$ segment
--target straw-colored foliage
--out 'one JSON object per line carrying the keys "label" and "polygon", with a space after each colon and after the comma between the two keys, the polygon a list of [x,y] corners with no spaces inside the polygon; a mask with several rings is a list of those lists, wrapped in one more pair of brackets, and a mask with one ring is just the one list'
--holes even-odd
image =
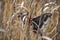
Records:
{"label": "straw-colored foliage", "polygon": [[[31,19],[35,17],[40,15],[41,8],[44,1],[43,0],[17,0],[14,2],[13,0],[4,0],[4,10],[3,10],[3,19],[2,22],[4,26],[3,27],[4,27],[4,29],[6,32],[5,32],[5,38],[6,40],[41,40],[41,36],[39,34],[35,34],[35,33],[34,34],[32,29],[33,26],[30,26],[29,21],[30,20],[30,16],[31,16]],[[17,14],[22,12],[22,13],[26,11],[28,11],[28,16],[27,16],[27,19],[24,25],[23,25],[23,30],[21,29],[22,26],[21,26],[21,18],[18,18],[18,15],[15,15],[13,19],[11,20],[11,17],[15,12],[17,12],[18,10],[16,10],[17,4],[21,4],[22,2],[24,2],[24,7],[26,7],[28,10],[26,10],[23,8],[21,9],[19,7],[20,11]],[[51,21],[49,22],[48,27],[45,33],[46,36],[50,36],[51,37],[52,36],[52,33],[50,33],[56,25],[57,22],[57,19],[59,19],[59,14],[60,12],[58,11],[59,8],[57,10],[54,10],[54,13],[51,19]],[[58,20],[58,21],[60,21]],[[14,2],[14,3],[13,2]],[[50,34],[49,33],[50,33]],[[47,35],[48,34],[48,35]],[[54,34],[53,35],[54,35]]]}

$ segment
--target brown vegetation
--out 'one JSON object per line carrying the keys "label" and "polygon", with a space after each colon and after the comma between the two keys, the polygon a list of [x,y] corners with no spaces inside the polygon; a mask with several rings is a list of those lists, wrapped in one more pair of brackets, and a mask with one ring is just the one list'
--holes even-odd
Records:
{"label": "brown vegetation", "polygon": [[[39,34],[35,34],[33,33],[32,26],[30,26],[29,21],[31,15],[31,20],[33,18],[40,15],[41,8],[43,5],[42,4],[45,2],[43,0],[17,0],[17,1],[15,1],[15,3],[13,3],[13,0],[4,0],[4,7],[3,7],[4,9],[3,9],[3,14],[2,15],[3,15],[3,17],[1,21],[2,21],[0,25],[1,25],[2,28],[3,29],[5,30],[4,36],[1,32],[2,36],[0,37],[0,40],[2,40],[3,38],[5,38],[5,40],[41,40],[41,36]],[[53,37],[57,33],[57,28],[59,28],[60,26],[58,26],[60,22],[60,10],[59,9],[60,9],[60,7],[57,10],[54,10],[54,13],[51,19],[51,20],[47,26],[49,27],[46,28],[46,31],[44,32],[44,35],[51,37],[52,39],[59,40],[59,38],[60,36],[57,36],[60,35],[59,32],[56,37]],[[17,11],[16,8],[17,6],[16,6],[17,4],[21,4],[24,1],[24,5],[28,9],[28,16],[27,19],[25,23],[23,26],[25,27],[23,28],[24,30],[21,30],[20,26],[21,27],[21,18],[19,18],[17,17],[18,15],[15,15],[15,17],[13,18],[13,20],[11,20],[11,17],[14,14],[14,12],[16,12]],[[23,8],[19,11],[19,13],[27,11],[27,10],[24,9]],[[54,6],[55,8],[58,7],[59,5],[58,6]],[[58,20],[58,24],[56,24]],[[47,10],[45,11],[46,12]],[[15,20],[17,20],[15,21]],[[48,1],[47,1],[48,2]],[[19,23],[20,22],[20,23]],[[56,27],[56,28],[55,28]],[[54,28],[55,28],[55,29]],[[54,29],[54,30],[53,29]],[[53,30],[53,31],[52,31]],[[3,37],[2,37],[3,36]]]}

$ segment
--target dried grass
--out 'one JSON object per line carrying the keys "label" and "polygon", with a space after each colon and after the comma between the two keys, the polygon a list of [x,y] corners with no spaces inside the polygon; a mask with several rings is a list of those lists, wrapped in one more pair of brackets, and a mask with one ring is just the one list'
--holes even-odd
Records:
{"label": "dried grass", "polygon": [[[2,22],[4,26],[4,28],[6,32],[5,32],[5,38],[6,40],[41,40],[41,38],[40,35],[34,34],[32,30],[32,26],[29,25],[29,18],[31,14],[31,18],[35,17],[36,16],[40,15],[40,11],[42,4],[44,1],[43,0],[18,0],[15,2],[16,4],[13,4],[13,2],[9,0],[5,0],[4,11],[3,11],[3,19]],[[28,9],[29,12],[28,18],[25,24],[25,25],[23,25],[25,27],[23,28],[24,30],[22,31],[20,27],[21,27],[19,23],[21,22],[21,19],[18,18],[17,15],[14,18],[13,20],[8,19],[11,18],[11,17],[14,12],[18,11],[14,8],[14,6],[16,7],[16,4],[21,4],[22,1],[24,1],[24,6]],[[46,33],[50,31],[50,29],[54,28],[52,27],[52,25],[55,27],[56,24],[55,24],[56,23],[55,18],[53,20],[55,21],[53,23],[51,23],[51,25],[50,24],[48,24],[50,29],[49,30],[47,28]],[[22,10],[19,10],[23,12],[22,10],[27,11],[23,9]],[[55,14],[54,15],[58,16],[58,14],[57,15]],[[7,23],[8,20],[10,21]],[[55,16],[53,16],[54,18]],[[14,21],[15,19],[16,21]],[[18,21],[16,22],[16,21]],[[19,12],[20,13],[20,12]],[[50,28],[51,27],[51,28]]]}

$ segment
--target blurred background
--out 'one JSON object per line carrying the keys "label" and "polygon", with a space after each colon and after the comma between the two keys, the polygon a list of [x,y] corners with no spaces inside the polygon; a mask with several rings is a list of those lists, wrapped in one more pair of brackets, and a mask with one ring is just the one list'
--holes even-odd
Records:
{"label": "blurred background", "polygon": [[[36,18],[35,17],[40,16],[41,14],[43,14],[43,13],[49,13],[52,12],[53,15],[52,15],[52,17],[50,21],[48,21],[49,23],[43,26],[47,26],[43,30],[44,32],[42,33],[43,34],[43,36],[46,36],[52,39],[52,40],[60,40],[60,0],[0,0],[0,40],[42,40],[41,35],[39,35],[40,33],[39,34],[33,32],[33,25],[30,25],[30,19]],[[18,17],[19,14],[21,14],[21,13],[24,14],[24,13],[27,13],[27,15],[26,18],[25,18],[26,20],[25,21],[23,20],[22,16]],[[46,39],[43,39],[43,40],[46,40]],[[51,4],[50,2],[52,2]],[[48,3],[46,4],[46,3]],[[47,8],[47,7],[49,7]],[[50,4],[49,3],[50,3]],[[52,11],[53,11],[53,12]],[[37,19],[36,19],[37,20]]]}

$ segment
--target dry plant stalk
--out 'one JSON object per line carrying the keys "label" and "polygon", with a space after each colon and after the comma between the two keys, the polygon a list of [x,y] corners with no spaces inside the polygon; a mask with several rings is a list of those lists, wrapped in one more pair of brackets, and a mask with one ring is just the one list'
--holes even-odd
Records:
{"label": "dry plant stalk", "polygon": [[[19,23],[22,21],[17,18],[17,16],[14,16],[14,15],[16,15],[17,13],[21,12],[22,10],[20,11],[20,9],[19,8],[20,8],[20,4],[23,5],[23,3],[21,4],[22,1],[24,1],[24,6],[23,6],[23,10],[25,8],[29,12],[28,19],[31,16],[31,18],[34,18],[36,16],[40,15],[40,11],[42,6],[42,4],[44,2],[43,0],[32,0],[30,1],[30,0],[16,0],[16,1],[14,0],[14,2],[11,3],[11,1],[10,0],[5,0],[5,5],[4,5],[4,12],[3,12],[3,22],[5,26],[4,28],[5,28],[6,31],[6,40],[40,40],[41,39],[40,35],[38,35],[33,33],[32,28],[33,26],[30,26],[28,22],[30,21],[27,19],[26,24],[22,26],[24,26],[24,31],[22,32],[21,29],[19,28],[19,25],[20,25]],[[46,33],[49,32],[51,30],[51,26],[53,30],[52,24],[54,27],[57,25],[55,24],[56,22],[55,22],[55,18],[54,17],[55,15],[53,16],[54,19],[53,20],[54,20],[54,22],[53,22],[50,25],[48,24],[49,25],[48,28],[50,28],[49,30],[47,28]],[[15,19],[12,20],[10,19],[11,17],[11,16]],[[17,7],[17,3],[19,7]],[[14,6],[18,8],[14,8]],[[13,14],[13,13],[16,13],[16,14]],[[9,20],[10,22],[7,22]],[[12,14],[13,14],[13,17]],[[43,2],[41,3],[41,2]],[[8,23],[6,24],[6,23]],[[21,6],[22,7],[22,6]],[[26,7],[26,8],[25,7]],[[18,9],[19,9],[19,10]],[[17,11],[18,10],[18,11]],[[28,27],[29,26],[29,27]],[[28,34],[28,35],[27,35]]]}

